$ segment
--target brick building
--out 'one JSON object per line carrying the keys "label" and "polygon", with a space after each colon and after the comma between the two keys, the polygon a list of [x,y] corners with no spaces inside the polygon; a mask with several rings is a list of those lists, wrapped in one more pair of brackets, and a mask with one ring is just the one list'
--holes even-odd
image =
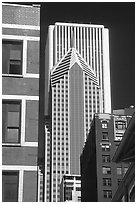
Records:
{"label": "brick building", "polygon": [[29,5],[9,4],[3,3],[2,6],[2,113],[3,111],[2,118],[2,201],[11,202],[35,202],[39,199],[37,183],[39,183],[39,172],[37,166],[38,131],[38,111],[39,89],[39,56],[40,22],[40,8],[37,6]]}
{"label": "brick building", "polygon": [[95,114],[93,122],[92,122],[90,131],[81,156],[81,198],[82,202],[110,202],[116,191],[120,183],[128,168],[129,164],[125,163],[119,163],[117,164],[111,161],[117,148],[123,136],[126,129],[127,125],[131,118],[132,114],[134,110],[132,109],[123,109],[125,110],[114,111],[114,114]]}
{"label": "brick building", "polygon": [[135,114],[134,114],[128,125],[123,138],[113,158],[113,161],[117,163],[121,162],[130,163],[130,166],[124,177],[121,182],[112,200],[114,202],[135,202]]}

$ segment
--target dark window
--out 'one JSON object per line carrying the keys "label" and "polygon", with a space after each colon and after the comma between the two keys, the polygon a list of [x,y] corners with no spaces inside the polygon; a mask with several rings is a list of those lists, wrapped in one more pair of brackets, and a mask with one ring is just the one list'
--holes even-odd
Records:
{"label": "dark window", "polygon": [[65,189],[65,201],[68,200],[72,200],[72,193],[73,187],[65,187],[64,191]]}
{"label": "dark window", "polygon": [[119,186],[122,180],[120,179],[117,180],[118,186]]}
{"label": "dark window", "polygon": [[2,73],[4,74],[8,74],[21,75],[22,73],[22,42],[18,41],[7,40],[3,40],[2,43]]}
{"label": "dark window", "polygon": [[103,186],[111,186],[112,185],[111,178],[103,178]]}
{"label": "dark window", "polygon": [[108,133],[109,132],[103,132],[102,135],[102,140],[109,140]]}
{"label": "dark window", "polygon": [[81,187],[76,187],[76,191],[81,191]]}
{"label": "dark window", "polygon": [[5,202],[18,202],[18,182],[19,184],[18,179],[18,172],[4,171],[2,173],[2,201]]}
{"label": "dark window", "polygon": [[105,190],[103,191],[104,195],[104,198],[112,198],[112,191],[110,190]]}
{"label": "dark window", "polygon": [[2,105],[2,137],[2,142],[5,143],[19,143],[20,141],[20,127],[21,109],[21,102],[19,101],[15,101],[3,100]]}
{"label": "dark window", "polygon": [[102,162],[106,163],[110,163],[110,155],[102,155]]}
{"label": "dark window", "polygon": [[77,176],[79,177],[76,176],[76,178],[75,176],[76,180],[81,180],[81,177]]}

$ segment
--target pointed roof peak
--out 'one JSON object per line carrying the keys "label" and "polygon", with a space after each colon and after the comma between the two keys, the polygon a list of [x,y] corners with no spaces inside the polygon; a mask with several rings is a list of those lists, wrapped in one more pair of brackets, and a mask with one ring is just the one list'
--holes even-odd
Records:
{"label": "pointed roof peak", "polygon": [[62,58],[54,67],[51,71],[51,75],[52,85],[56,83],[60,78],[70,70],[75,63],[77,63],[79,66],[93,82],[95,85],[99,86],[98,80],[95,72],[85,60],[78,52],[75,47],[71,47],[67,52]]}

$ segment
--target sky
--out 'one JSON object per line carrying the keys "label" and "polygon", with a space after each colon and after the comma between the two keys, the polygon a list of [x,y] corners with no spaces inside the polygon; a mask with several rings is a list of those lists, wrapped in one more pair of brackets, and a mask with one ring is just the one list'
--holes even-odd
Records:
{"label": "sky", "polygon": [[62,22],[83,23],[100,24],[109,29],[109,34],[110,64],[111,91],[112,110],[117,109],[127,108],[131,106],[131,105],[135,105],[135,3],[133,2],[47,2],[49,3],[44,2],[45,13],[44,15],[45,21],[45,25],[47,26],[56,22]]}

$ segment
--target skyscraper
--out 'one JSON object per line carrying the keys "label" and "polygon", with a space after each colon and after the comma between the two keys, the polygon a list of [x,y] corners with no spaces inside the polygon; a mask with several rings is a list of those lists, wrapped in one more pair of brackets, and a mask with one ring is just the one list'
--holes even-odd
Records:
{"label": "skyscraper", "polygon": [[93,117],[94,113],[100,112],[105,113],[103,112],[111,113],[111,107],[110,84],[109,61],[109,53],[108,30],[101,25],[82,24],[60,23],[56,23],[50,26],[49,27],[46,49],[46,66],[49,70],[49,91],[50,99],[49,103],[51,107],[50,113],[51,121],[50,129],[51,127],[50,148],[50,161],[45,155],[45,166],[47,169],[50,164],[50,185],[50,190],[47,189],[46,197],[49,193],[51,201],[60,201],[60,183],[64,174],[80,174],[80,155]]}

